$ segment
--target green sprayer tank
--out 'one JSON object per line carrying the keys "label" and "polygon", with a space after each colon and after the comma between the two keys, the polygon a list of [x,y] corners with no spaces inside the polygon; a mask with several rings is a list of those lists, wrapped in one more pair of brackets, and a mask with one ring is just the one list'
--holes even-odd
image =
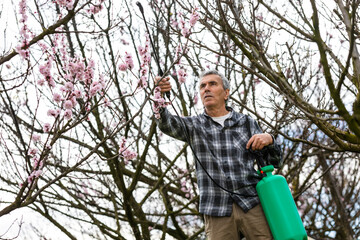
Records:
{"label": "green sprayer tank", "polygon": [[275,240],[306,240],[307,236],[306,232],[298,212],[293,198],[287,183],[284,177],[279,175],[271,175],[274,168],[271,164],[262,168],[262,172],[266,175],[262,179],[257,185],[256,189],[260,199],[262,207],[269,225],[270,229]]}

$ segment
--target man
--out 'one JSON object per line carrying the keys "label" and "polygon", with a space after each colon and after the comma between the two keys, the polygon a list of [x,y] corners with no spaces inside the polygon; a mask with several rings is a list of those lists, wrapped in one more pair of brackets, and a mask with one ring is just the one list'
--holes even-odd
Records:
{"label": "man", "polygon": [[[200,203],[199,210],[204,216],[206,233],[209,240],[238,240],[242,234],[249,240],[273,239],[257,195],[255,187],[260,178],[254,168],[254,158],[248,149],[260,150],[267,146],[269,150],[269,161],[274,162],[280,161],[281,156],[280,149],[270,134],[262,133],[258,125],[253,119],[235,111],[231,108],[226,106],[230,91],[229,82],[222,74],[214,70],[203,72],[200,79],[200,94],[204,109],[204,113],[198,116],[181,118],[170,114],[166,108],[161,109],[158,126],[164,133],[177,139],[188,142],[194,149],[194,156],[199,159],[196,163],[196,172],[200,195]],[[163,93],[171,90],[171,85],[168,77],[161,80],[158,85]],[[250,127],[251,136],[247,133]]]}

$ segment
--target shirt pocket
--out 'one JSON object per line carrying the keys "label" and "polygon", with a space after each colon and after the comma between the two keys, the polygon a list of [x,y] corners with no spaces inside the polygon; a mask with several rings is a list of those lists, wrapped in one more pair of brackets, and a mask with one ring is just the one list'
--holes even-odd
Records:
{"label": "shirt pocket", "polygon": [[248,134],[242,130],[237,128],[233,131],[232,131],[231,135],[232,139],[231,139],[234,145],[239,151],[243,152],[247,151],[246,146],[247,143],[249,139]]}

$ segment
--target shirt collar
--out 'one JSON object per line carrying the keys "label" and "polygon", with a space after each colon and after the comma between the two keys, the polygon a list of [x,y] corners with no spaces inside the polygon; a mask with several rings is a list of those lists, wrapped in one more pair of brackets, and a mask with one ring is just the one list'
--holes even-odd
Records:
{"label": "shirt collar", "polygon": [[[238,124],[242,125],[245,121],[245,115],[237,112],[233,110],[234,109],[226,105],[226,109],[232,113],[228,121],[227,122],[226,126],[229,127],[236,125],[234,124]],[[211,118],[206,112],[204,108],[203,117],[209,119]]]}
{"label": "shirt collar", "polygon": [[[227,106],[225,106],[226,108],[226,110],[230,111],[228,112],[233,112],[233,109],[231,107]],[[206,112],[204,107],[204,111],[203,115],[207,117],[207,118],[211,118]],[[235,114],[231,114],[231,118],[233,115]]]}

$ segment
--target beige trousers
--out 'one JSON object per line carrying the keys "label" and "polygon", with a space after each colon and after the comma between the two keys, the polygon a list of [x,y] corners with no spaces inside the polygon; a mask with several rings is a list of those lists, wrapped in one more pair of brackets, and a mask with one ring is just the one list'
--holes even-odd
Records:
{"label": "beige trousers", "polygon": [[230,217],[216,217],[204,215],[205,223],[205,229],[208,240],[240,240],[240,232],[245,236],[246,240],[269,240],[273,238],[261,206],[260,204],[250,210],[246,213],[237,205],[234,202],[232,213]]}

